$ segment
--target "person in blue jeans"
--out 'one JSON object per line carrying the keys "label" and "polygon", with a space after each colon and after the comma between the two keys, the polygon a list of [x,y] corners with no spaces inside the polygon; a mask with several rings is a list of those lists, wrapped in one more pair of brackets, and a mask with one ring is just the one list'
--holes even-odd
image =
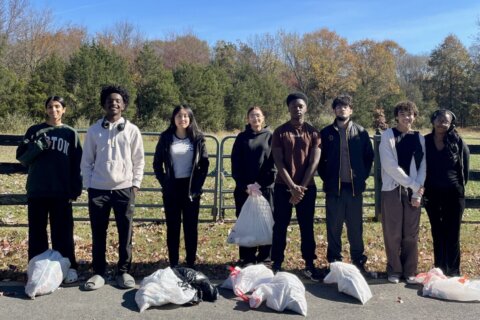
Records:
{"label": "person in blue jeans", "polygon": [[314,237],[314,222],[315,202],[317,190],[313,177],[320,159],[320,137],[318,131],[304,120],[307,109],[307,97],[302,93],[293,93],[287,96],[286,102],[290,116],[290,120],[277,128],[273,133],[272,142],[272,154],[278,171],[274,187],[274,209],[273,216],[274,220],[272,248],[271,256],[272,260],[272,269],[275,273],[280,270],[285,257],[284,253],[286,246],[287,230],[291,220],[293,206],[295,206],[298,223],[300,228],[301,242],[301,252],[306,266],[304,272],[305,276],[315,281],[319,281],[322,277],[315,267],[314,262],[317,257],[315,253],[316,245]]}

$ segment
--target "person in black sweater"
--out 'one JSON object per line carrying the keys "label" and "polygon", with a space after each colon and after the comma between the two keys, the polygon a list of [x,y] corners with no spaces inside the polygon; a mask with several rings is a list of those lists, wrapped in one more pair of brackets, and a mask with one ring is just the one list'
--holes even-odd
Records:
{"label": "person in black sweater", "polygon": [[443,108],[434,112],[431,117],[433,128],[432,133],[425,136],[427,172],[425,184],[424,205],[430,220],[434,251],[434,264],[449,276],[460,276],[460,229],[462,217],[465,206],[465,186],[468,181],[469,165],[469,150],[467,145],[455,130],[455,115],[450,111]]}
{"label": "person in black sweater", "polygon": [[26,187],[28,202],[28,246],[28,256],[29,260],[48,249],[47,223],[50,222],[52,248],[70,260],[71,266],[64,280],[65,283],[72,283],[77,281],[77,266],[74,247],[74,231],[72,203],[82,193],[82,178],[80,172],[80,163],[82,155],[82,150],[78,134],[74,129],[62,123],[62,117],[66,110],[64,99],[55,95],[47,99],[45,103],[47,118],[46,122],[32,126],[27,131],[21,144],[17,149],[16,158],[24,165],[28,167],[28,175]]}
{"label": "person in black sweater", "polygon": [[[271,147],[272,132],[270,131],[268,126],[264,126],[264,114],[260,107],[254,106],[247,111],[247,124],[244,131],[238,134],[233,146],[231,155],[232,169],[232,176],[236,184],[234,195],[237,219],[239,217],[242,207],[246,201],[251,191],[247,186],[256,183],[260,186],[260,190],[270,205],[273,212],[273,189],[275,174],[275,169]],[[239,247],[239,261],[242,266],[258,263],[268,263],[270,259],[271,244],[257,247]]]}
{"label": "person in black sweater", "polygon": [[181,105],[174,108],[171,118],[169,128],[162,133],[157,144],[153,162],[153,167],[156,177],[162,188],[163,201],[167,228],[167,243],[170,267],[178,266],[179,258],[180,229],[183,220],[183,226],[186,255],[185,259],[188,267],[194,268],[195,264],[198,240],[198,223],[200,200],[203,185],[208,173],[209,161],[204,136],[198,127],[191,108],[185,105]]}

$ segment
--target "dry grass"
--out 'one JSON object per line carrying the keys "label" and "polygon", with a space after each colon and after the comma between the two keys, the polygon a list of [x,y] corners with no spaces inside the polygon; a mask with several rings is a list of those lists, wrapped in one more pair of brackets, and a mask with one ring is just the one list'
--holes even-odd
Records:
{"label": "dry grass", "polygon": [[[0,211],[0,279],[24,280],[27,263],[27,249],[26,206],[1,206]],[[235,262],[238,258],[238,251],[236,247],[225,242],[232,223],[206,223],[199,224],[199,241],[197,261],[200,269],[213,279],[221,279],[227,276],[226,266]],[[168,265],[166,245],[166,229],[164,224],[152,223],[134,223],[134,257],[133,272],[138,278]],[[480,225],[480,213],[478,209],[467,209],[463,220],[478,222],[463,224],[461,236],[462,254],[461,266],[464,273],[471,277],[480,277],[480,252],[477,239]],[[386,264],[381,223],[365,222],[364,237],[366,254],[369,258],[367,268],[372,271],[383,272]],[[75,224],[76,253],[80,266],[80,274],[84,277],[88,276],[91,257],[91,235],[89,223],[80,221]],[[419,248],[419,271],[427,270],[433,266],[433,255],[430,226],[424,211],[421,222]],[[296,272],[304,267],[300,252],[300,243],[298,226],[294,223],[289,230],[284,268]],[[24,193],[25,175],[0,175],[0,193]],[[315,224],[318,262],[318,266],[326,266],[326,235],[324,221]],[[117,260],[117,241],[115,224],[113,222],[109,229],[108,259],[112,268]],[[136,203],[161,204],[160,192],[142,192]],[[136,208],[136,217],[147,218],[163,218],[163,211],[159,209]],[[14,162],[14,148],[0,146],[0,162]],[[467,187],[467,195],[480,197],[480,182],[471,182]],[[463,133],[471,144],[479,144],[478,131],[470,130]],[[157,139],[156,137],[147,137],[145,141],[146,151],[153,152]],[[159,187],[153,176],[146,176],[143,187]],[[84,219],[88,216],[85,208],[75,207],[75,217]],[[475,154],[472,158],[472,168],[480,170],[480,156]],[[344,233],[344,259],[349,261],[348,244]],[[212,194],[205,194],[201,203],[210,203],[214,200]],[[201,217],[205,220],[211,219],[210,210],[202,210]],[[226,188],[233,188],[233,183],[230,178],[225,178]],[[151,171],[151,157],[147,157],[146,171]],[[372,208],[366,208],[366,217],[373,217]],[[318,209],[317,214],[318,219],[324,217],[323,209]],[[227,210],[226,217],[233,218],[233,210]],[[371,195],[365,196],[365,202],[372,202]],[[227,204],[232,204],[231,195],[227,195]],[[79,202],[86,202],[86,194],[84,193]],[[209,178],[207,187],[212,187],[213,179]],[[226,159],[226,169],[228,173],[230,160]],[[322,203],[322,195],[317,202]],[[370,178],[369,187],[373,185]],[[222,133],[222,137],[230,133]],[[185,251],[181,248],[181,254]],[[214,167],[213,162],[210,169]]]}
{"label": "dry grass", "polygon": [[[198,268],[213,279],[224,279],[227,275],[227,266],[234,264],[238,257],[237,247],[226,243],[227,234],[232,225],[228,223],[201,223],[199,227],[199,241],[197,257]],[[166,228],[164,224],[150,223],[136,223],[134,229],[134,254],[133,272],[138,278],[149,274],[157,269],[168,266],[168,255],[166,247]],[[24,280],[24,274],[27,264],[27,227],[0,227],[0,272],[1,278]],[[369,258],[367,265],[368,270],[381,273],[385,270],[386,260],[383,243],[381,224],[374,222],[365,222],[364,235],[366,254]],[[480,226],[476,224],[463,224],[462,229],[462,270],[468,277],[480,277],[480,254],[476,239]],[[80,273],[84,278],[88,276],[91,257],[91,243],[89,222],[77,222],[75,226],[76,253],[77,259],[80,264]],[[296,272],[304,267],[300,252],[300,241],[298,225],[294,224],[289,228],[285,261],[283,267],[287,270]],[[423,213],[420,231],[419,252],[419,271],[429,270],[433,264],[433,258],[429,222]],[[324,222],[315,224],[315,231],[317,246],[318,266],[327,267],[326,254],[326,235]],[[112,270],[118,258],[117,251],[118,244],[117,240],[116,229],[113,222],[109,229],[107,252],[108,259]],[[348,244],[344,233],[344,246],[343,255],[345,261],[349,261]],[[183,258],[184,250],[182,245],[180,262]]]}

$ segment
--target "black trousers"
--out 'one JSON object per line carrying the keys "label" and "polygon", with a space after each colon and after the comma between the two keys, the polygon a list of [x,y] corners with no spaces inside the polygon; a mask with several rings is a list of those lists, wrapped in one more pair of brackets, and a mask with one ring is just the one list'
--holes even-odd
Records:
{"label": "black trousers", "polygon": [[[270,261],[271,245],[263,245],[265,246],[249,247],[245,247],[239,246],[239,257],[243,264],[255,263],[266,262]],[[240,188],[235,188],[234,193],[234,197],[236,209],[236,217],[238,218],[240,214],[242,207],[246,201],[249,195],[244,190],[240,190]],[[273,213],[273,192],[272,188],[262,188],[261,190],[262,194],[266,199],[269,203],[271,207]]]}
{"label": "black trousers", "polygon": [[132,225],[134,210],[135,195],[132,187],[118,190],[101,190],[89,188],[88,193],[88,198],[89,214],[91,225],[93,246],[92,247],[92,264],[95,274],[104,275],[106,270],[106,243],[110,212],[113,208],[118,234],[118,238],[119,242],[118,246],[119,259],[117,265],[117,272],[120,274],[126,273],[130,270],[132,258]]}
{"label": "black trousers", "polygon": [[430,220],[434,251],[434,259],[435,267],[441,268],[446,275],[453,276],[460,274],[460,228],[465,205],[465,199],[463,194],[463,190],[460,190],[456,187],[445,189],[438,189],[426,191],[424,205]]}
{"label": "black trousers", "polygon": [[193,266],[195,264],[198,240],[198,224],[200,197],[196,197],[192,199],[189,198],[189,178],[175,179],[174,192],[162,196],[163,198],[167,229],[167,243],[170,266],[178,265],[179,261],[180,231],[183,220],[183,226],[187,265]]}
{"label": "black trousers", "polygon": [[[273,235],[273,239],[271,255],[274,267],[280,267],[285,258],[284,253],[286,246],[287,230],[291,220],[293,205],[288,202],[291,196],[286,185],[276,183],[274,187],[274,207],[273,216],[274,220]],[[315,253],[316,245],[314,237],[314,222],[315,202],[317,190],[315,186],[309,186],[302,201],[295,205],[297,220],[300,228],[301,242],[301,249],[302,257],[305,261],[306,265],[312,265],[314,261],[317,257]]]}
{"label": "black trousers", "polygon": [[28,256],[29,260],[45,251],[49,248],[48,242],[47,225],[49,219],[50,225],[52,249],[59,251],[62,256],[68,258],[71,264],[71,268],[76,269],[78,268],[75,257],[74,240],[74,229],[72,205],[68,198],[45,198],[28,198],[28,224],[29,228],[28,233],[29,237],[28,242]]}
{"label": "black trousers", "polygon": [[326,194],[326,216],[327,238],[328,243],[327,252],[327,259],[329,262],[342,261],[342,254],[341,256],[342,244],[341,238],[344,223],[346,224],[348,241],[350,245],[350,254],[352,263],[356,265],[362,265],[366,263],[367,258],[364,254],[363,229],[363,198],[362,194],[353,196],[351,184],[342,184],[339,195],[331,193]]}

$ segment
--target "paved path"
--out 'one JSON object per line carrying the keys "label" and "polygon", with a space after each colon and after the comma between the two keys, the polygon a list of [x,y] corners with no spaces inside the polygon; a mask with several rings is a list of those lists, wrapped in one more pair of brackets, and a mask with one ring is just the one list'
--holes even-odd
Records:
{"label": "paved path", "polygon": [[[61,288],[50,295],[38,297],[31,301],[24,293],[23,283],[0,282],[0,319],[23,319],[27,320],[46,319],[87,319],[91,320],[116,319],[173,319],[177,320],[190,319],[226,320],[249,319],[303,319],[302,316],[290,312],[278,313],[262,305],[259,309],[250,310],[247,304],[233,295],[232,291],[221,289],[219,298],[215,303],[203,302],[195,306],[182,306],[170,305],[149,309],[140,315],[134,299],[136,289],[125,291],[108,284],[99,290],[91,292],[81,291],[78,286]],[[336,285],[327,285],[304,281],[307,292],[306,296],[308,305],[308,319],[333,319],[337,320],[350,319],[456,319],[480,319],[480,303],[464,303],[443,301],[421,296],[421,286],[412,286],[403,284],[393,285],[381,279],[368,281],[373,294],[372,299],[363,305],[353,298],[338,292]]]}

